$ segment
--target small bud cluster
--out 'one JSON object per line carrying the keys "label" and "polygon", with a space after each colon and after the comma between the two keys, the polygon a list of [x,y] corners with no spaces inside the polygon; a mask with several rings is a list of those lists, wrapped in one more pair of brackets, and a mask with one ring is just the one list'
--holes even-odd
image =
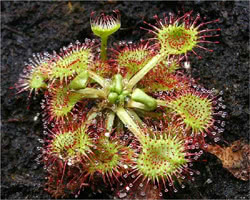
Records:
{"label": "small bud cluster", "polygon": [[117,193],[119,197],[129,196],[139,188],[142,198],[145,196],[147,188],[158,188],[160,198],[165,191],[177,192],[179,188],[184,188],[186,180],[194,180],[194,175],[199,173],[193,168],[193,163],[200,157],[207,145],[208,140],[212,138],[216,142],[220,139],[219,134],[224,131],[226,113],[222,98],[215,91],[206,89],[196,83],[197,81],[188,76],[183,69],[183,61],[187,62],[189,51],[197,55],[193,48],[197,47],[208,50],[199,43],[218,43],[205,40],[217,35],[205,35],[209,32],[215,32],[220,29],[200,29],[205,25],[219,21],[203,22],[199,24],[200,16],[193,18],[191,11],[178,18],[171,14],[160,19],[156,16],[157,25],[147,24],[154,29],[148,31],[154,34],[154,38],[137,43],[123,42],[114,45],[107,54],[107,41],[109,36],[117,31],[121,25],[119,12],[115,11],[116,17],[103,14],[95,18],[91,14],[91,26],[93,33],[101,39],[101,47],[100,52],[96,51],[98,45],[95,41],[86,39],[84,43],[77,42],[61,49],[60,52],[37,54],[30,61],[16,86],[19,92],[28,91],[37,93],[44,90],[44,99],[41,104],[43,111],[43,119],[46,136],[42,142],[42,153],[36,160],[43,163],[48,173],[46,189],[53,197],[66,197],[71,194],[78,196],[81,190],[87,187],[101,191],[103,182],[111,189],[122,188]]}

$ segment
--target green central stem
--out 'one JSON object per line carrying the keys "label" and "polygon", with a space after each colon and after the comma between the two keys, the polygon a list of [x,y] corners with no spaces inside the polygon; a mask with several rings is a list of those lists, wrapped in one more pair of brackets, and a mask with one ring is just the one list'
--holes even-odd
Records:
{"label": "green central stem", "polygon": [[132,89],[144,76],[154,67],[163,59],[164,56],[165,58],[165,54],[159,54],[155,56],[139,71],[139,72],[132,77],[132,79],[130,79],[128,85],[127,83],[126,89],[129,91],[133,90]]}
{"label": "green central stem", "polygon": [[102,61],[106,61],[107,59],[107,44],[108,36],[104,37],[101,37],[101,57]]}
{"label": "green central stem", "polygon": [[118,107],[116,110],[116,113],[117,115],[126,127],[134,134],[136,138],[140,141],[140,138],[144,137],[144,133],[143,132],[140,128],[134,121],[130,116],[126,110],[122,107]]}

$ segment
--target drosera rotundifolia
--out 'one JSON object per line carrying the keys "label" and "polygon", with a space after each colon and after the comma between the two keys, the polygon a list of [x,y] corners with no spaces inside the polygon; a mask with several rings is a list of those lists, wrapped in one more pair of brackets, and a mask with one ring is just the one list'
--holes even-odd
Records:
{"label": "drosera rotundifolia", "polygon": [[[197,161],[207,146],[207,138],[214,143],[220,140],[220,134],[224,129],[225,107],[221,100],[221,95],[200,85],[183,70],[183,66],[191,53],[201,58],[195,50],[199,48],[209,52],[213,52],[202,44],[219,43],[208,39],[218,36],[219,28],[211,29],[204,28],[209,24],[215,24],[219,19],[203,23],[199,14],[195,16],[192,11],[179,16],[170,13],[161,20],[157,15],[155,26],[145,22],[147,30],[153,37],[133,43],[129,42],[120,42],[112,47],[107,47],[108,37],[118,31],[121,26],[121,14],[116,10],[113,15],[101,14],[95,17],[91,14],[91,29],[98,39],[87,39],[82,43],[78,41],[62,48],[59,52],[34,54],[33,58],[29,60],[24,71],[16,85],[18,92],[29,91],[31,95],[36,95],[39,91],[45,95],[42,102],[44,127],[47,134],[42,142],[41,155],[36,161],[43,163],[47,173],[46,189],[53,197],[62,198],[72,195],[78,196],[81,191],[86,187],[100,191],[101,188],[92,187],[98,177],[113,191],[125,197],[136,190],[138,185],[142,189],[142,193],[146,193],[147,187],[158,187],[160,197],[165,192],[177,192],[180,188],[184,188],[187,180],[193,181],[199,172],[192,168],[192,163]],[[123,186],[119,191],[113,189]]]}

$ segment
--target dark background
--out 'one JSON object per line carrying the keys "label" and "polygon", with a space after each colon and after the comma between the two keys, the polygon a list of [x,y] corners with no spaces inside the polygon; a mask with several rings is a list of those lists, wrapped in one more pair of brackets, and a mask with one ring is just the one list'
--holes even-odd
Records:
{"label": "dark background", "polygon": [[[179,10],[194,10],[194,14],[198,13],[207,17],[206,21],[220,18],[220,23],[210,25],[216,28],[220,27],[222,30],[219,38],[220,44],[209,46],[215,53],[200,51],[204,59],[200,60],[194,56],[190,57],[192,69],[191,73],[194,78],[199,79],[199,83],[209,89],[215,88],[224,92],[223,98],[228,114],[226,121],[226,129],[222,136],[229,143],[242,138],[248,141],[249,135],[249,67],[249,1],[215,1],[205,2],[201,1],[187,2],[167,2],[153,1],[149,2],[141,1],[134,2],[124,1],[77,2],[71,1],[72,9],[68,2],[12,2],[1,2],[1,124],[1,199],[47,199],[51,197],[43,189],[45,173],[42,165],[38,165],[35,160],[39,153],[37,147],[41,146],[37,139],[43,138],[42,121],[40,103],[42,96],[38,96],[29,101],[27,99],[28,93],[14,95],[15,91],[10,89],[17,82],[18,78],[24,67],[24,62],[31,58],[33,53],[56,50],[57,52],[61,47],[77,40],[83,42],[85,38],[94,38],[90,28],[89,18],[91,11],[110,11],[114,9],[119,9],[122,15],[122,28],[110,38],[109,43],[120,40],[137,41],[141,38],[146,38],[147,32],[138,28],[144,25],[143,20],[154,24],[153,17],[156,14],[162,18],[164,12],[172,11],[176,13]],[[208,162],[200,162],[195,166],[201,173],[193,184],[173,196],[166,196],[166,198],[203,199],[250,198],[249,189],[249,183],[236,179],[226,170],[215,156],[205,153],[202,157]],[[81,193],[80,198],[112,198],[110,191],[105,194],[95,194],[89,190]],[[34,121],[35,115],[39,118]]]}

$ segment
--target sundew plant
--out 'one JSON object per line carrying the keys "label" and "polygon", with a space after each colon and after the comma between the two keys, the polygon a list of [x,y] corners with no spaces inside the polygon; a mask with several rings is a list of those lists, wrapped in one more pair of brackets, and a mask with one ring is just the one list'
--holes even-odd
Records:
{"label": "sundew plant", "polygon": [[36,160],[43,163],[47,173],[45,189],[54,197],[65,197],[71,194],[77,196],[86,187],[92,188],[101,177],[101,181],[115,192],[125,191],[125,195],[135,191],[139,186],[144,193],[150,185],[159,189],[161,197],[164,192],[175,192],[184,187],[187,180],[194,180],[194,175],[200,173],[192,168],[193,162],[199,159],[207,145],[207,141],[217,142],[225,124],[223,120],[226,116],[220,95],[213,90],[206,89],[185,73],[183,66],[189,63],[188,59],[190,52],[200,58],[197,49],[213,52],[204,46],[204,43],[219,43],[209,38],[218,36],[219,29],[207,29],[206,25],[218,22],[218,20],[203,22],[199,14],[195,16],[191,11],[179,16],[168,14],[162,19],[155,15],[155,25],[145,22],[145,29],[152,37],[148,39],[135,42],[119,42],[111,47],[107,47],[109,36],[119,30],[121,23],[119,10],[111,15],[91,13],[90,21],[92,31],[100,40],[86,39],[84,43],[77,41],[63,48],[58,52],[34,54],[33,58],[26,64],[25,73],[21,75],[16,87],[18,92],[29,91],[31,95],[43,92],[44,98],[41,103],[43,111],[43,121],[46,135],[42,142],[41,154]]}

